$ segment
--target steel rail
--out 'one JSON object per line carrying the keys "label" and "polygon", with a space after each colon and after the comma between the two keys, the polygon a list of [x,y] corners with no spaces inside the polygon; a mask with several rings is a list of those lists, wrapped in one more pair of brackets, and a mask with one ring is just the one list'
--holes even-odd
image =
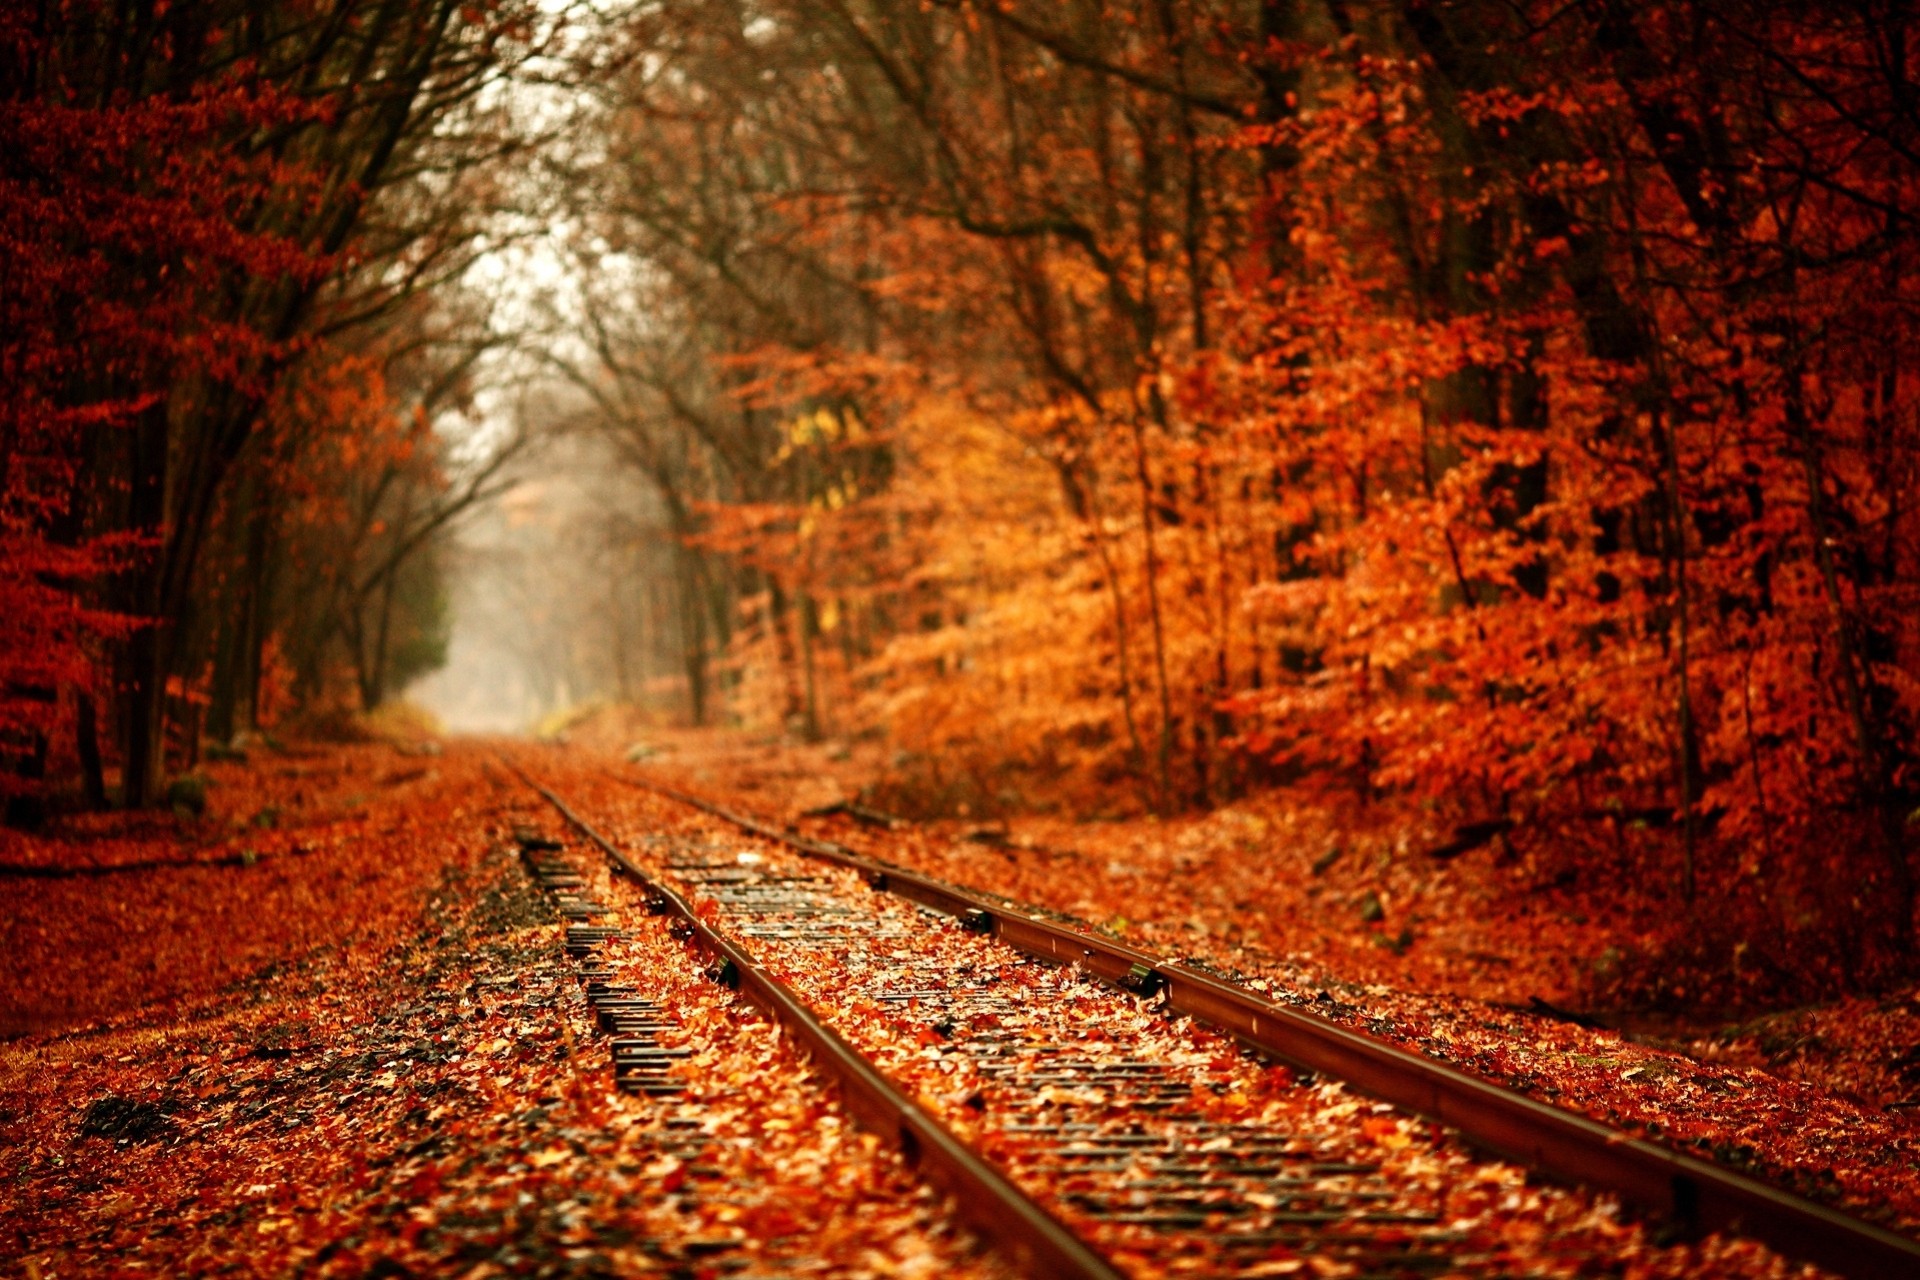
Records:
{"label": "steel rail", "polygon": [[871,886],[956,917],[1035,957],[1079,965],[1094,975],[1134,992],[1165,991],[1168,1008],[1214,1026],[1282,1061],[1340,1079],[1358,1091],[1449,1126],[1482,1150],[1563,1180],[1612,1193],[1688,1233],[1723,1232],[1757,1239],[1780,1253],[1859,1280],[1911,1280],[1920,1274],[1920,1241],[1707,1162],[1623,1133],[1589,1118],[1463,1073],[1452,1066],[1270,999],[1199,969],[1054,920],[1010,909],[1004,902],[791,830],[652,780],[610,772],[621,782],[681,803],[808,856],[861,872]]}
{"label": "steel rail", "polygon": [[953,1197],[961,1215],[1023,1274],[1045,1280],[1125,1280],[1119,1271],[887,1079],[747,952],[701,919],[684,896],[649,876],[554,793],[510,761],[507,766],[558,811],[564,819],[601,850],[620,872],[667,905],[667,913],[686,923],[701,946],[718,959],[728,982],[787,1030],[838,1084],[855,1121],[894,1144],[912,1166]]}

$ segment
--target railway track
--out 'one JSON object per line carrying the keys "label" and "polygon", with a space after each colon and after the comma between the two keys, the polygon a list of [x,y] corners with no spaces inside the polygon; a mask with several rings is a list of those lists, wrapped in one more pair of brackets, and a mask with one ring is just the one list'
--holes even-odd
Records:
{"label": "railway track", "polygon": [[618,1207],[596,1224],[570,1223],[566,1240],[580,1274],[656,1274],[680,1280],[891,1274],[1005,1280],[1011,1268],[956,1229],[960,1224],[929,1188],[891,1154],[874,1151],[836,1105],[835,1082],[810,1069],[782,1023],[761,1017],[687,961],[685,924],[611,877],[598,855],[553,839],[533,812],[514,813],[512,837],[531,878],[565,926],[562,945],[577,988],[555,1004],[569,1057],[610,1074],[615,1085],[641,1105],[602,1104],[613,1141],[596,1180],[579,1203],[612,1196]]}
{"label": "railway track", "polygon": [[[1486,1084],[1194,970],[1080,930],[645,781],[619,780],[714,820],[702,825],[636,821],[604,794],[592,812],[521,774],[619,873],[625,904],[559,902],[601,1022],[616,1035],[612,1055],[621,1086],[649,1093],[675,1089],[673,1057],[651,1040],[662,1012],[638,994],[609,988],[591,960],[621,910],[660,914],[710,961],[708,972],[767,1010],[839,1084],[855,1116],[898,1146],[1025,1275],[1099,1278],[1139,1272],[1376,1277],[1606,1273],[1621,1250],[1637,1250],[1647,1274],[1678,1274],[1693,1262],[1668,1261],[1589,1192],[1612,1194],[1656,1215],[1669,1234],[1729,1233],[1705,1247],[1731,1270],[1764,1275],[1769,1264],[1740,1235],[1843,1274],[1864,1277],[1920,1276],[1920,1245],[1852,1218]],[[534,861],[534,871],[561,895],[576,889],[563,865]],[[1535,1185],[1527,1171],[1583,1184],[1590,1192]]]}

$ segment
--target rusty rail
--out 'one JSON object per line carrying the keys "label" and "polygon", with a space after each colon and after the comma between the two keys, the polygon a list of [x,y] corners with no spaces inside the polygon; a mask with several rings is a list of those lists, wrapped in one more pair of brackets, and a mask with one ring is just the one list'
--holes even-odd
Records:
{"label": "rusty rail", "polygon": [[1175,960],[1161,958],[1056,920],[1011,909],[1002,902],[826,841],[818,840],[651,780],[615,773],[615,779],[699,810],[797,852],[861,872],[873,887],[952,915],[1036,957],[1080,965],[1093,975],[1134,991],[1165,990],[1169,1009],[1210,1024],[1281,1060],[1338,1078],[1361,1092],[1452,1127],[1479,1149],[1569,1182],[1604,1190],[1689,1232],[1725,1232],[1757,1239],[1783,1254],[1859,1280],[1909,1280],[1920,1275],[1920,1242],[1699,1159],[1678,1153],[1459,1071],[1448,1065],[1272,1000]]}
{"label": "rusty rail", "polygon": [[718,960],[732,985],[793,1035],[815,1063],[838,1082],[850,1112],[860,1124],[896,1145],[910,1164],[953,1197],[961,1215],[1026,1275],[1064,1280],[1123,1280],[1121,1273],[905,1095],[744,950],[700,919],[683,896],[648,876],[554,793],[509,761],[508,766],[639,887],[667,903],[667,913],[686,923],[698,943]]}

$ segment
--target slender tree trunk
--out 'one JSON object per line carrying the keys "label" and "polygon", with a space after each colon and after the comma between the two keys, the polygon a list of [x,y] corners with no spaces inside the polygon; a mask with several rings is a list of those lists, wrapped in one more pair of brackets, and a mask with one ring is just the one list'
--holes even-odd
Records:
{"label": "slender tree trunk", "polygon": [[384,701],[388,649],[390,641],[392,613],[398,570],[396,565],[393,570],[385,575],[381,590],[381,602],[372,654],[368,691],[362,709],[371,713]]}
{"label": "slender tree trunk", "polygon": [[127,526],[148,543],[142,564],[129,573],[127,610],[142,621],[128,639],[126,653],[126,698],[124,723],[122,805],[132,810],[157,803],[164,779],[165,693],[170,624],[161,609],[166,555],[166,493],[168,478],[169,410],[164,400],[142,411],[132,432],[132,461]]}
{"label": "slender tree trunk", "polygon": [[1165,811],[1171,808],[1173,801],[1170,777],[1171,756],[1174,732],[1167,664],[1164,625],[1159,594],[1159,567],[1150,464],[1147,456],[1144,424],[1136,413],[1131,421],[1136,478],[1140,493],[1143,540],[1143,571],[1147,594],[1154,655],[1160,718],[1156,747],[1156,772],[1159,794],[1158,808]]}
{"label": "slender tree trunk", "polygon": [[776,579],[768,574],[769,623],[781,672],[783,693],[782,704],[782,728],[786,729],[802,715],[803,700],[799,684],[799,663],[793,636],[788,629],[791,611],[786,594]]}
{"label": "slender tree trunk", "polygon": [[231,742],[241,728],[248,692],[249,650],[258,628],[259,590],[265,547],[266,513],[260,510],[259,483],[250,469],[234,499],[230,520],[243,527],[240,571],[217,622],[210,700],[206,716],[207,735],[220,743]]}
{"label": "slender tree trunk", "polygon": [[[1234,636],[1232,601],[1232,566],[1227,540],[1226,480],[1216,463],[1208,468],[1215,576],[1216,638],[1213,687],[1209,691],[1209,713],[1211,720],[1211,749],[1217,759],[1227,759],[1219,746],[1233,734],[1233,718],[1224,708],[1225,699],[1232,688],[1232,661]],[[1229,792],[1238,788],[1239,779],[1226,779]],[[1215,776],[1228,770],[1225,764],[1220,769],[1211,771]],[[1215,794],[1210,793],[1202,799],[1211,804]]]}
{"label": "slender tree trunk", "polygon": [[268,501],[254,523],[260,550],[256,578],[252,592],[253,605],[243,651],[245,667],[242,676],[244,700],[244,728],[258,732],[263,726],[262,690],[265,668],[265,651],[272,632],[269,623],[284,558],[278,543],[272,503]]}
{"label": "slender tree trunk", "polygon": [[162,633],[168,628],[162,620],[152,619],[133,633],[129,640],[129,687],[123,765],[122,804],[127,809],[147,808],[157,803],[164,783],[165,706],[164,690],[166,664]]}
{"label": "slender tree trunk", "polygon": [[97,811],[107,808],[107,799],[99,740],[96,705],[92,694],[82,690],[76,697],[76,745],[81,767],[83,788],[86,804],[91,809]]}
{"label": "slender tree trunk", "polygon": [[1146,754],[1139,732],[1134,702],[1128,625],[1119,575],[1106,540],[1096,491],[1091,486],[1087,496],[1090,509],[1086,521],[1109,597],[1115,630],[1116,656],[1122,714],[1130,749],[1129,766],[1137,775],[1145,769]]}
{"label": "slender tree trunk", "polygon": [[709,694],[707,674],[708,658],[707,604],[692,553],[682,546],[676,546],[675,552],[680,599],[678,611],[681,623],[681,654],[688,685],[689,708],[692,724],[701,727],[707,723]]}
{"label": "slender tree trunk", "polygon": [[1808,489],[1808,525],[1839,656],[1841,682],[1855,740],[1859,792],[1878,822],[1882,858],[1888,881],[1884,902],[1891,918],[1891,941],[1905,954],[1913,949],[1914,886],[1906,848],[1906,825],[1886,751],[1885,733],[1868,690],[1871,674],[1864,665],[1853,634],[1853,622],[1840,585],[1824,491],[1824,466],[1820,449],[1807,414],[1798,372],[1788,376],[1787,426],[1799,450]]}
{"label": "slender tree trunk", "polygon": [[209,703],[205,718],[205,733],[217,743],[227,744],[236,736],[239,714],[243,637],[249,627],[247,603],[240,594],[232,596],[217,625]]}
{"label": "slender tree trunk", "polygon": [[1682,502],[1678,457],[1679,446],[1675,424],[1656,407],[1654,418],[1656,432],[1664,429],[1665,469],[1675,597],[1677,650],[1677,686],[1676,707],[1679,723],[1678,775],[1683,836],[1682,894],[1690,904],[1695,898],[1696,852],[1696,807],[1702,783],[1698,736],[1693,714],[1690,668],[1690,596],[1688,583],[1686,510]]}
{"label": "slender tree trunk", "polygon": [[[46,800],[38,784],[44,780],[50,743],[46,732],[34,729],[22,732],[13,742],[25,739],[26,750],[18,755],[12,769],[15,775],[29,784],[23,792],[6,797],[5,808],[6,825],[31,830],[40,826],[46,817]],[[57,702],[58,690],[51,686],[40,685],[30,687],[12,686],[6,692],[17,698],[51,706]]]}
{"label": "slender tree trunk", "polygon": [[[612,603],[613,627],[609,646],[611,661],[614,671],[616,696],[622,704],[631,704],[633,700],[633,683],[630,671],[629,637],[632,629],[626,597],[627,589],[625,574],[613,583],[610,593]],[[648,636],[648,613],[642,609],[639,626],[641,647],[644,653]]]}
{"label": "slender tree trunk", "polygon": [[814,642],[817,631],[817,605],[810,594],[801,592],[795,614],[802,668],[803,684],[803,739],[808,742],[818,741],[822,735],[819,713],[815,648]]}

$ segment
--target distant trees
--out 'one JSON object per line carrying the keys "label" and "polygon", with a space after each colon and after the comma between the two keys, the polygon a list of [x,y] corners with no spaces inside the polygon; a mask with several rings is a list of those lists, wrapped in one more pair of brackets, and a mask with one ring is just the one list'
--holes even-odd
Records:
{"label": "distant trees", "polygon": [[1310,785],[1360,803],[1405,796],[1485,831],[1670,821],[1677,860],[1657,877],[1690,895],[1710,845],[1720,881],[1765,875],[1787,900],[1843,901],[1899,946],[1911,935],[1910,814],[1916,806],[1915,406],[1905,352],[1914,334],[1915,30],[1895,4],[1385,2],[925,4],[838,0],[831,4],[689,5],[643,13],[582,216],[594,245],[623,262],[600,302],[595,358],[571,372],[681,510],[724,608],[700,604],[748,663],[745,688],[785,688],[776,713],[808,728],[885,729],[949,797],[1092,797],[1117,778],[1157,809],[1221,799],[1256,779]]}

